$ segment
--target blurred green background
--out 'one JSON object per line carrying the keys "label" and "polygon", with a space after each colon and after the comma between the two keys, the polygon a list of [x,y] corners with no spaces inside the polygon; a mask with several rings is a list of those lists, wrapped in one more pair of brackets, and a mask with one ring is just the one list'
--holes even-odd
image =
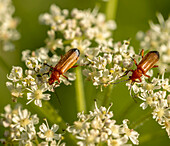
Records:
{"label": "blurred green background", "polygon": [[[48,27],[40,24],[38,20],[38,16],[42,13],[49,12],[50,5],[54,3],[58,5],[59,7],[69,9],[76,8],[81,9],[94,8],[96,2],[101,2],[101,7],[100,11],[105,13],[105,2],[94,0],[12,0],[16,10],[15,12],[15,16],[20,18],[20,23],[18,29],[21,35],[21,39],[15,42],[17,48],[12,52],[5,52],[0,48],[0,56],[6,65],[1,65],[0,68],[0,114],[4,111],[3,109],[5,105],[9,103],[13,105],[16,104],[11,102],[11,98],[10,93],[4,84],[7,80],[6,75],[10,73],[12,66],[21,66],[25,68],[24,64],[21,60],[21,51],[27,49],[34,50],[45,45],[44,41],[47,36]],[[167,19],[170,12],[170,0],[118,0],[118,3],[116,17],[117,29],[114,33],[114,41],[122,41],[126,39],[131,39],[131,45],[135,47],[136,52],[138,53],[139,47],[139,43],[136,39],[136,33],[140,30],[145,31],[149,29],[148,21],[152,20],[157,23],[156,12],[161,12],[165,19]],[[136,103],[133,100],[130,96],[128,91],[126,87],[125,88],[125,83],[121,83],[113,88],[112,95],[110,102],[114,102],[113,103],[112,109],[114,113],[114,119],[116,119],[119,125],[125,117],[131,121],[137,121],[147,114],[147,110],[143,111],[139,106],[140,102]],[[59,109],[60,114],[66,122],[72,124],[73,121],[76,120],[76,112],[75,95],[74,82],[72,86],[67,86],[61,85],[61,87],[56,89],[62,104],[60,108],[58,107],[59,105],[55,95],[53,94],[50,101],[56,109]],[[142,126],[134,129],[140,133],[139,141],[141,146],[150,146],[152,145],[157,146],[161,145],[167,146],[170,141],[165,130],[161,129],[161,126],[156,123],[151,117]],[[87,104],[87,110],[92,110],[94,104],[93,99],[96,98],[99,102],[100,106],[100,101],[105,93],[105,89],[103,93],[102,93],[94,87],[93,87],[91,82],[84,80],[85,92]],[[30,109],[31,106],[24,106],[27,108],[34,114],[37,112],[33,109]],[[20,98],[19,102],[25,105],[25,102]],[[2,129],[0,126],[0,137],[2,137]]]}

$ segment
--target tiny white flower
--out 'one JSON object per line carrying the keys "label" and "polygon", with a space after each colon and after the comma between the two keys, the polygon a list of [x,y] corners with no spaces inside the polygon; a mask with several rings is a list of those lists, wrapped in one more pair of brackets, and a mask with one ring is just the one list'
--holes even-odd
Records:
{"label": "tiny white flower", "polygon": [[35,116],[31,117],[31,113],[26,109],[22,110],[20,106],[18,109],[18,113],[17,115],[15,114],[12,119],[12,120],[14,124],[11,124],[11,127],[14,127],[18,129],[22,132],[22,131],[26,131],[30,128],[29,126],[30,124],[34,124],[34,122],[33,122],[36,117],[37,120],[37,116]]}
{"label": "tiny white flower", "polygon": [[31,57],[27,60],[26,61],[26,65],[29,69],[33,69],[37,68],[38,62],[38,60],[36,58],[32,57]]}
{"label": "tiny white flower", "polygon": [[22,99],[24,92],[23,94],[23,89],[22,85],[18,83],[15,85],[14,83],[10,82],[6,82],[6,85],[9,90],[10,90],[12,97],[12,99],[15,103],[17,100],[17,98],[21,97]]}
{"label": "tiny white flower", "polygon": [[138,145],[139,143],[138,139],[137,139],[139,135],[138,132],[134,131],[133,129],[129,129],[127,125],[128,120],[123,120],[123,126],[121,130],[123,130],[121,131],[125,133],[125,137],[127,137],[131,140],[133,144]]}
{"label": "tiny white flower", "polygon": [[48,142],[49,141],[58,140],[62,137],[61,136],[60,134],[56,134],[56,132],[59,128],[59,126],[55,124],[50,128],[49,127],[46,119],[45,118],[46,124],[42,123],[44,124],[40,125],[39,129],[41,130],[37,133],[40,138],[43,139],[44,139]]}
{"label": "tiny white flower", "polygon": [[16,82],[22,79],[23,75],[23,72],[22,68],[17,66],[13,66],[11,72],[9,76],[7,76],[8,79],[14,81],[12,82]]}
{"label": "tiny white flower", "polygon": [[26,88],[30,91],[32,92],[27,93],[27,99],[30,100],[26,103],[28,104],[34,100],[35,105],[40,106],[38,107],[42,107],[42,103],[41,100],[50,100],[50,94],[43,94],[43,91],[44,93],[47,89],[47,88],[46,84],[44,84],[40,87],[36,86],[38,85],[32,86],[31,85],[31,89]]}

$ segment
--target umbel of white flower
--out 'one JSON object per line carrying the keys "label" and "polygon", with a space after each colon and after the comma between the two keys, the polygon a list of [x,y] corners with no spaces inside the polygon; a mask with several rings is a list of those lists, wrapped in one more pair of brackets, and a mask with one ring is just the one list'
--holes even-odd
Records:
{"label": "umbel of white flower", "polygon": [[[133,85],[130,83],[126,83],[126,85],[130,91],[131,92],[133,91],[134,96],[133,94],[132,96],[136,97],[142,100],[143,101],[140,105],[144,111],[147,107],[150,107],[152,109],[152,113],[153,119],[155,119],[162,127],[162,128],[166,129],[166,131],[170,139],[170,87],[169,80],[168,78],[164,78],[164,73],[163,73],[161,78],[160,74],[157,78],[155,77],[154,76],[150,82],[144,78],[147,78],[143,76],[142,78],[142,82],[137,83],[136,81]],[[152,70],[149,72],[148,72],[151,77],[153,74]]]}
{"label": "umbel of white flower", "polygon": [[97,104],[95,101],[95,107],[94,111],[90,111],[89,114],[84,114],[84,112],[78,113],[77,116],[78,120],[74,122],[74,124],[70,126],[68,126],[67,131],[71,133],[75,136],[78,141],[77,144],[81,146],[87,146],[87,145],[91,146],[102,143],[106,143],[108,146],[119,145],[123,145],[127,143],[129,139],[131,140],[133,144],[137,145],[139,144],[138,137],[139,136],[138,132],[134,131],[133,129],[129,129],[127,124],[129,120],[123,120],[123,123],[120,125],[116,124],[116,121],[112,119],[113,115],[113,113],[110,109],[112,105],[111,104],[107,110],[104,106],[99,108],[98,109]]}
{"label": "umbel of white flower", "polygon": [[[10,107],[12,106],[8,104],[8,105],[4,107],[5,112],[1,114],[1,117],[2,125],[6,128],[4,134],[4,138],[0,139],[0,143],[1,142],[7,145],[11,145],[15,144],[20,145],[34,145],[38,143],[43,146],[45,145],[49,145],[50,144],[54,146],[64,146],[65,144],[66,143],[61,143],[62,139],[62,134],[58,134],[56,133],[59,128],[59,126],[55,124],[50,128],[49,127],[47,120],[45,119],[46,124],[43,123],[43,124],[39,126],[40,131],[38,132],[35,130],[37,129],[36,127],[39,122],[39,117],[38,119],[37,114],[31,115],[31,114],[27,109],[23,109],[22,110],[21,105],[15,105],[17,106],[13,109]],[[38,135],[41,140],[41,142],[39,142]]]}
{"label": "umbel of white flower", "polygon": [[159,23],[160,24],[154,24],[151,20],[150,23],[150,29],[145,33],[140,31],[137,33],[137,37],[140,41],[141,48],[145,49],[146,50],[157,50],[160,54],[160,61],[158,62],[159,68],[161,73],[163,73],[166,68],[167,73],[168,72],[170,72],[170,17],[166,20],[164,20],[163,16],[159,13],[158,12],[157,16]]}
{"label": "umbel of white flower", "polygon": [[16,29],[17,26],[19,21],[18,19],[13,17],[13,15],[15,11],[15,9],[13,5],[12,6],[12,1],[10,0],[0,0],[0,41],[2,48],[2,49],[6,51],[13,50],[15,47],[12,42],[13,41],[18,40],[20,38],[20,34],[19,33]]}

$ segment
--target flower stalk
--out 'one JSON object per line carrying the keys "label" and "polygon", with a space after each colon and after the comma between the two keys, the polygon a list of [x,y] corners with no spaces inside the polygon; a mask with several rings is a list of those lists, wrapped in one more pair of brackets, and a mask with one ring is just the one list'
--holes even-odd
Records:
{"label": "flower stalk", "polygon": [[62,118],[58,113],[54,107],[47,101],[45,102],[43,102],[43,107],[40,107],[34,106],[35,109],[41,112],[41,114],[43,114],[46,119],[52,123],[56,123],[57,124],[61,126],[59,127],[65,128],[66,124]]}
{"label": "flower stalk", "polygon": [[85,113],[86,109],[86,105],[84,92],[84,88],[83,81],[82,72],[80,67],[77,67],[76,70],[76,78],[75,85],[76,95],[77,107],[77,111],[80,112],[84,111]]}
{"label": "flower stalk", "polygon": [[[106,10],[105,15],[106,13],[106,19],[109,20],[115,20],[116,16],[117,6],[117,2],[118,4],[117,0],[111,0],[107,2],[106,6]],[[103,105],[107,105],[111,94],[112,93],[113,85],[109,85],[109,87],[107,88],[105,96],[103,101]]]}
{"label": "flower stalk", "polygon": [[117,9],[118,0],[109,0],[106,5],[106,11],[105,12],[107,20],[115,20],[116,17],[116,13]]}
{"label": "flower stalk", "polygon": [[150,117],[151,119],[151,111],[149,111],[149,112],[140,118],[138,118],[140,119],[130,125],[131,128],[136,129],[141,126],[148,120],[149,120]]}
{"label": "flower stalk", "polygon": [[112,91],[113,87],[113,85],[109,85],[106,90],[105,95],[103,101],[103,106],[104,106],[108,105],[110,96],[111,96]]}

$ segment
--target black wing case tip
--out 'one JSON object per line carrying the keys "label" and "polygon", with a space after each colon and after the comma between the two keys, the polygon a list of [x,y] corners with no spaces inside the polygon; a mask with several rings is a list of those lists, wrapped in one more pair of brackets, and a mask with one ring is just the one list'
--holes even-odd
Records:
{"label": "black wing case tip", "polygon": [[150,53],[155,53],[158,57],[159,59],[160,57],[159,52],[157,51],[150,51]]}
{"label": "black wing case tip", "polygon": [[74,53],[75,51],[78,57],[80,56],[80,52],[79,49],[75,48],[71,49]]}

